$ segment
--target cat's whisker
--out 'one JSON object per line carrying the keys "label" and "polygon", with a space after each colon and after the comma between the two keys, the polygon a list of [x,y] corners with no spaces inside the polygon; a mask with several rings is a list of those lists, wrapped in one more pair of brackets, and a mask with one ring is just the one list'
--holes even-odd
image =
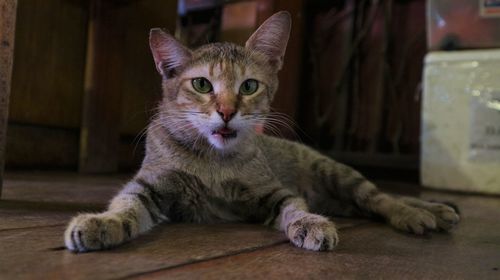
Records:
{"label": "cat's whisker", "polygon": [[267,123],[264,125],[264,129],[269,132],[273,135],[280,137],[282,136],[282,133],[280,129],[273,124],[269,123]]}
{"label": "cat's whisker", "polygon": [[292,122],[290,120],[285,114],[281,113],[277,114],[269,113],[252,113],[244,119],[249,121],[252,120],[255,124],[259,123],[260,124],[264,123],[268,125],[264,127],[270,127],[272,124],[273,130],[272,128],[272,133],[276,135],[283,136],[282,130],[278,128],[281,127],[293,134],[295,138],[299,138],[299,137],[294,128],[296,125]]}
{"label": "cat's whisker", "polygon": [[[290,123],[293,128],[294,132],[298,131],[304,136],[308,138],[308,139],[312,141],[313,140],[311,136],[310,136],[299,126],[295,120],[288,115],[283,113],[277,112],[273,112],[270,114],[276,114],[284,118]],[[297,140],[300,142],[302,142],[300,138],[297,134]]]}
{"label": "cat's whisker", "polygon": [[296,131],[296,129],[300,130],[299,126],[285,114],[281,113],[277,114],[272,113],[274,114],[269,114],[267,118],[267,122],[273,123],[282,127],[293,134],[294,137],[300,140],[300,138]]}
{"label": "cat's whisker", "polygon": [[178,110],[180,111],[176,111],[176,113],[182,113],[197,114],[205,114],[204,112],[198,111],[190,111]]}
{"label": "cat's whisker", "polygon": [[[148,131],[149,127],[150,126],[146,126],[137,134],[133,140],[134,149],[133,150],[133,154],[135,155],[137,148],[140,142],[146,135]],[[158,106],[150,110],[153,111],[157,111],[152,115],[150,123],[151,127],[155,123],[156,119],[159,115],[159,108]]]}
{"label": "cat's whisker", "polygon": [[141,140],[146,136],[148,127],[146,127],[140,131],[138,135],[137,134],[133,141],[134,148],[133,151],[133,155],[135,155],[138,147]]}

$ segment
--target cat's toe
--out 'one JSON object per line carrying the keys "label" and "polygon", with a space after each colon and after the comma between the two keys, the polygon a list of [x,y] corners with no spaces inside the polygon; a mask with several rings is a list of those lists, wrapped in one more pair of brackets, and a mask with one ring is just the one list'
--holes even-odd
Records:
{"label": "cat's toe", "polygon": [[101,214],[83,214],[76,217],[71,221],[64,234],[66,247],[71,251],[76,252],[84,252],[109,248],[120,243],[124,240],[124,235],[121,224],[118,220],[112,217],[107,217]]}
{"label": "cat's toe", "polygon": [[429,210],[433,213],[436,218],[437,226],[439,230],[444,231],[449,231],[457,225],[460,220],[459,216],[455,209],[447,205],[439,203],[435,203]]}
{"label": "cat's toe", "polygon": [[310,250],[319,251],[326,251],[331,250],[338,244],[338,235],[334,224],[326,218],[318,215],[310,214],[290,224],[287,231],[289,237],[292,243],[298,247]]}
{"label": "cat's toe", "polygon": [[400,230],[412,233],[419,235],[425,234],[427,231],[436,229],[437,225],[435,216],[430,212],[424,209],[421,209],[407,206],[403,208],[399,212],[394,214],[390,219],[390,223],[396,228]]}

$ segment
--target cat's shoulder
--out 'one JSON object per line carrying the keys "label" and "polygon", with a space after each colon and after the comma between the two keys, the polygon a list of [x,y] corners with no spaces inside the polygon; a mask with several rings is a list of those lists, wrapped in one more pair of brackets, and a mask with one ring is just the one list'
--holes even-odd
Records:
{"label": "cat's shoulder", "polygon": [[306,149],[310,148],[301,143],[287,139],[269,135],[261,134],[256,137],[257,141],[256,141],[259,148],[265,152],[270,152],[275,151],[273,152],[288,153],[293,153],[299,150]]}

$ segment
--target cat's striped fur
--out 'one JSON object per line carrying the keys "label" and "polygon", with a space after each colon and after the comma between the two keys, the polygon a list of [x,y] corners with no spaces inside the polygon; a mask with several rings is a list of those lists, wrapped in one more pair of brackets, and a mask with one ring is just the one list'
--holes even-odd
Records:
{"label": "cat's striped fur", "polygon": [[[327,217],[335,215],[352,215],[381,216],[397,229],[421,234],[428,230],[448,230],[460,220],[455,210],[443,204],[426,202],[411,198],[394,198],[381,192],[358,172],[323,155],[301,144],[256,133],[256,128],[262,127],[269,116],[269,108],[278,84],[277,73],[281,67],[290,28],[290,15],[282,11],[269,18],[252,36],[244,47],[226,43],[210,44],[193,51],[184,47],[169,35],[157,29],[152,29],[150,43],[157,68],[163,78],[164,97],[157,116],[148,127],[146,153],[141,169],[136,175],[111,202],[107,211],[99,214],[82,214],[72,219],[65,233],[65,242],[68,249],[79,252],[109,248],[130,240],[161,222],[259,222],[283,231],[296,246],[312,250],[331,250],[339,242],[335,226]],[[203,95],[193,88],[192,79],[203,76],[213,85],[212,92]],[[239,86],[248,78],[259,82],[258,90],[250,95],[238,94]],[[230,131],[231,137],[223,131]]]}

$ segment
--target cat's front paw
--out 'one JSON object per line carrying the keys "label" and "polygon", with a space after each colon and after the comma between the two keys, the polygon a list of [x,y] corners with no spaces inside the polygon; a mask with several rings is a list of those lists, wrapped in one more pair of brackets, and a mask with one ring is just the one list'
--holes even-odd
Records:
{"label": "cat's front paw", "polygon": [[76,252],[82,252],[106,249],[117,245],[123,242],[126,237],[124,226],[118,218],[112,215],[103,213],[104,214],[82,214],[72,219],[67,228],[64,235],[66,247],[70,250]]}
{"label": "cat's front paw", "polygon": [[338,244],[338,235],[334,224],[326,218],[322,216],[313,214],[307,214],[302,217],[288,224],[286,232],[288,237],[292,243],[298,247],[310,250],[319,251],[331,250]]}
{"label": "cat's front paw", "polygon": [[460,219],[459,215],[456,209],[450,206],[443,203],[429,202],[425,204],[425,209],[432,213],[435,217],[437,225],[437,229],[444,231],[449,231],[455,227],[459,223]]}

